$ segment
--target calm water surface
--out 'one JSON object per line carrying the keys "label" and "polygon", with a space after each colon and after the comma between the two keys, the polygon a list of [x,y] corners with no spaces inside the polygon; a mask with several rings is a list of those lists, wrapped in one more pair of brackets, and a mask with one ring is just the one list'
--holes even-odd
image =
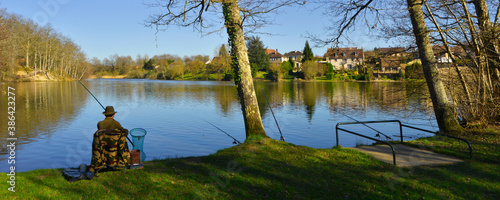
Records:
{"label": "calm water surface", "polygon": [[[245,141],[244,122],[233,82],[197,81],[176,81],[97,79],[83,82],[104,106],[112,105],[118,113],[114,116],[126,129],[143,128],[148,132],[145,138],[144,149],[148,160],[166,158],[208,155],[224,148],[234,146],[232,139],[208,123],[212,123],[240,141]],[[317,148],[332,148],[335,144],[335,125],[339,122],[350,122],[354,119],[361,121],[399,119],[406,123],[430,130],[437,130],[429,98],[422,83],[359,83],[355,82],[323,83],[295,82],[288,83],[256,82],[256,91],[259,102],[262,118],[268,136],[279,140],[280,134],[265,98],[269,100],[286,142]],[[96,129],[97,122],[104,119],[102,108],[86,91],[78,82],[0,83],[4,92],[8,86],[15,88],[16,102],[16,171],[28,171],[33,169],[75,167],[82,163],[90,164],[92,136]],[[0,171],[7,172],[10,165],[7,162],[7,94],[2,91],[0,111],[0,143],[2,147],[0,151]],[[340,144],[345,147],[355,146],[359,144],[370,144],[370,141],[340,132]],[[386,124],[380,125],[370,124],[371,127],[391,136],[394,141],[398,139],[399,130],[397,124]],[[345,127],[369,136],[375,136],[376,132],[360,125]],[[405,130],[406,140],[427,136],[421,133]]]}

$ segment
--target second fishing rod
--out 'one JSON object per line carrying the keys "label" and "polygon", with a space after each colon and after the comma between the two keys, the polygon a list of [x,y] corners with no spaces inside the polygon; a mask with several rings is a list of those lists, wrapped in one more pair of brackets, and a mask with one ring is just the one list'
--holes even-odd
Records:
{"label": "second fishing rod", "polygon": [[262,92],[266,100],[272,115],[279,131],[280,135],[280,139],[281,141],[285,141],[285,138],[284,138],[279,125],[277,120],[275,116],[269,101],[266,94],[265,93],[261,85],[260,87]]}
{"label": "second fishing rod", "polygon": [[350,118],[350,119],[355,121],[356,122],[361,124],[378,133],[376,135],[377,137],[381,137],[379,136],[382,135],[386,137],[386,139],[390,139],[389,140],[392,138],[387,135],[370,126],[363,122],[359,121],[348,115],[339,111],[336,111],[339,113],[345,116],[346,117]]}

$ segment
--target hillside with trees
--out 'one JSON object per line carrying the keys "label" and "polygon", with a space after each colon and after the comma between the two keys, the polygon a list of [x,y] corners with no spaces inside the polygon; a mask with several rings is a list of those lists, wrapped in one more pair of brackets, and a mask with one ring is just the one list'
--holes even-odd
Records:
{"label": "hillside with trees", "polygon": [[50,25],[40,26],[31,20],[21,16],[7,13],[4,9],[0,9],[0,81],[30,81],[40,79],[65,79],[73,75],[79,79],[87,74],[91,73],[90,66],[86,61],[86,56],[79,46],[69,38],[55,31]]}

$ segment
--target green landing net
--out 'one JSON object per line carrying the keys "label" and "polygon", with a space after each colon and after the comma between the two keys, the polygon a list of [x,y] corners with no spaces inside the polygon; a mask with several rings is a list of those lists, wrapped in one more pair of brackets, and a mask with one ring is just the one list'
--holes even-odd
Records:
{"label": "green landing net", "polygon": [[146,155],[143,150],[143,146],[145,135],[146,137],[147,132],[145,129],[139,128],[135,128],[130,130],[130,134],[132,137],[132,141],[135,146],[133,147],[134,151],[135,149],[140,150],[141,153],[140,158],[141,156],[141,161],[143,161],[146,159]]}

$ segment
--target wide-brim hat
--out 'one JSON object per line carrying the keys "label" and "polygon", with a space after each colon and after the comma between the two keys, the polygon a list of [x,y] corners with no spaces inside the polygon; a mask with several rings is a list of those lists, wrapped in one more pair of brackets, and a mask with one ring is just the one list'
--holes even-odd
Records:
{"label": "wide-brim hat", "polygon": [[105,115],[112,115],[118,112],[115,112],[113,106],[108,106],[104,109],[106,110],[102,113]]}

